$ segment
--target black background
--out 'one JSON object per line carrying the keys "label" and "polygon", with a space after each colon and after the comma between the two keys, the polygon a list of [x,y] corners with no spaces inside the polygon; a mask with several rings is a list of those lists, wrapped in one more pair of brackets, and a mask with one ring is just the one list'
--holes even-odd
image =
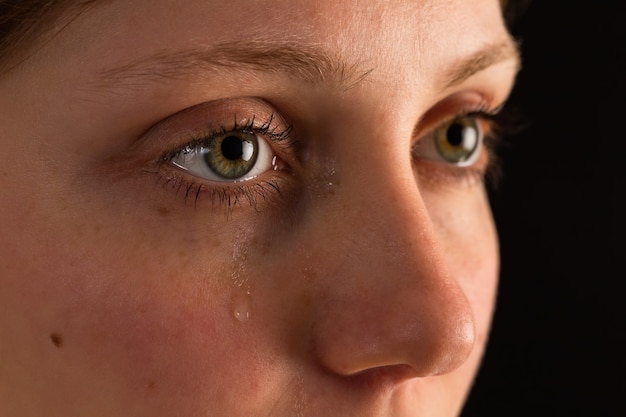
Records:
{"label": "black background", "polygon": [[485,360],[462,416],[626,416],[626,294],[622,283],[626,278],[626,223],[624,219],[626,186],[626,14],[618,1],[574,1],[534,0],[510,28],[522,45],[523,65],[510,105],[522,107],[527,128],[507,139],[508,145],[503,151],[504,179],[491,197],[500,235],[502,264],[500,289],[494,325]]}

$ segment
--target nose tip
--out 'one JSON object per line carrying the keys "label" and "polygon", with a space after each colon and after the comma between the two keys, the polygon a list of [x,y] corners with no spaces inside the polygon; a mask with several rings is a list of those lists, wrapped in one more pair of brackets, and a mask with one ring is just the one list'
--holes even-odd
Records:
{"label": "nose tip", "polygon": [[[417,376],[426,376],[446,374],[453,371],[459,367],[467,360],[473,349],[475,341],[475,330],[474,321],[470,311],[463,306],[440,309],[447,316],[438,322],[434,320],[428,324],[428,329],[422,334],[427,343],[417,339],[410,342],[414,344],[425,343],[424,349],[413,349],[413,357],[408,356],[410,365],[415,371]],[[414,335],[416,339],[420,335]],[[460,311],[450,311],[456,309]]]}
{"label": "nose tip", "polygon": [[467,299],[454,283],[448,283],[439,287],[427,290],[418,285],[411,288],[400,288],[392,294],[381,294],[372,289],[355,289],[349,301],[336,302],[326,310],[326,314],[316,327],[317,353],[324,366],[333,372],[342,375],[354,375],[365,371],[384,368],[402,368],[409,371],[401,372],[404,378],[433,376],[451,372],[464,363],[473,349],[475,336],[474,321]]}

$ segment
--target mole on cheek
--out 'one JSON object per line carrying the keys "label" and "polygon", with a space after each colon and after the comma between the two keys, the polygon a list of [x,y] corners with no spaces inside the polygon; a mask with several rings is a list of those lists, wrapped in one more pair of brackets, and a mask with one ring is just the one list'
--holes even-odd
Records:
{"label": "mole on cheek", "polygon": [[50,338],[55,347],[60,348],[64,347],[63,346],[63,339],[61,334],[57,333],[51,333],[50,336]]}
{"label": "mole on cheek", "polygon": [[159,207],[157,211],[159,215],[163,216],[167,216],[170,212],[167,208],[161,207]]}

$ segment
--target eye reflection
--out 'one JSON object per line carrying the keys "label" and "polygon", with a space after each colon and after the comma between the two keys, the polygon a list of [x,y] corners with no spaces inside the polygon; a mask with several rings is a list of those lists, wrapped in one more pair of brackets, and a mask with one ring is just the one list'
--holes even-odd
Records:
{"label": "eye reflection", "polygon": [[232,131],[216,135],[211,138],[199,143],[187,145],[171,158],[170,162],[177,167],[184,170],[197,177],[212,181],[228,181],[233,182],[249,180],[272,168],[272,153],[266,141],[253,132],[245,131]]}

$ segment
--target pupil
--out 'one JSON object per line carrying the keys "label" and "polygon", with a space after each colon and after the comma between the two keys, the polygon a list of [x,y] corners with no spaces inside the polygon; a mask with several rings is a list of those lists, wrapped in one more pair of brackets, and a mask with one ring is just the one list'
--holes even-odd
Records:
{"label": "pupil", "polygon": [[228,136],[222,141],[221,146],[221,151],[224,157],[229,160],[237,160],[241,158],[243,151],[243,143],[240,139],[235,136]]}
{"label": "pupil", "polygon": [[453,146],[458,146],[462,145],[463,141],[463,136],[465,128],[459,123],[455,123],[450,125],[448,129],[447,135],[447,139],[449,143]]}

